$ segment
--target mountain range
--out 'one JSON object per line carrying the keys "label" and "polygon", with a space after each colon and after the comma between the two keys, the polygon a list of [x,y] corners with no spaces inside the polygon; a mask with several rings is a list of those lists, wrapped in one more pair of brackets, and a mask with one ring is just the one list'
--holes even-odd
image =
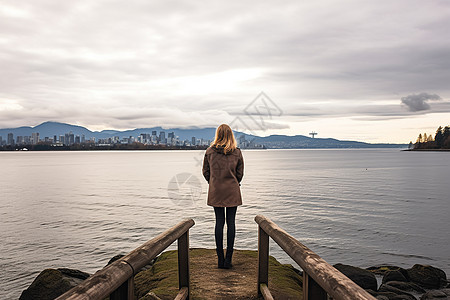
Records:
{"label": "mountain range", "polygon": [[[160,131],[164,131],[167,137],[167,132],[174,132],[175,136],[178,136],[180,140],[189,140],[193,137],[200,139],[213,140],[215,133],[215,128],[192,128],[190,129],[176,128],[165,129],[161,127],[140,128],[122,131],[114,130],[92,131],[84,127],[70,124],[55,122],[45,122],[34,127],[24,127],[0,129],[0,135],[5,141],[8,133],[13,133],[15,138],[18,136],[31,136],[32,133],[39,132],[40,138],[58,136],[71,132],[75,135],[85,135],[86,139],[93,137],[97,139],[102,138],[108,138],[116,136],[123,137],[127,137],[131,136],[136,137],[143,133],[147,133],[151,134],[155,130],[159,136]],[[246,134],[238,131],[234,131],[236,138],[244,134],[246,139],[255,143],[264,145],[268,148],[359,148],[403,148],[408,145],[402,144],[376,144],[354,141],[346,141],[329,138],[313,138],[301,135],[290,136],[284,135],[272,135],[264,137]]]}

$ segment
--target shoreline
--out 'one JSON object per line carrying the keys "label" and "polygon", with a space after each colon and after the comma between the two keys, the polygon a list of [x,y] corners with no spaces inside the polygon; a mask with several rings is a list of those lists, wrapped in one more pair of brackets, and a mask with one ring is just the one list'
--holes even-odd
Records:
{"label": "shoreline", "polygon": [[405,149],[401,151],[417,151],[421,152],[419,151],[426,152],[450,152],[450,149]]}
{"label": "shoreline", "polygon": [[[437,293],[448,293],[450,297],[450,284],[444,271],[432,266],[416,264],[407,269],[392,265],[381,264],[367,268],[362,268],[338,263],[333,266],[376,298],[383,299],[396,299],[399,295],[406,299],[416,299],[425,295]],[[190,248],[191,280],[191,293],[192,299],[202,299],[207,294],[211,300],[218,292],[225,297],[235,297],[239,295],[239,299],[257,299],[255,284],[257,273],[257,250],[235,250],[232,269],[226,270],[216,268],[217,258],[215,249],[199,248]],[[173,299],[178,291],[178,281],[177,250],[167,250],[160,253],[150,264],[146,266],[135,275],[135,293],[138,299]],[[59,296],[80,283],[92,275],[76,269],[60,268],[56,269],[44,269],[21,294],[20,300],[39,299],[48,299],[42,295]],[[300,299],[302,290],[303,273],[298,265],[283,264],[271,255],[269,271],[269,287],[272,293],[280,299]],[[116,255],[109,261],[107,265],[124,256]],[[211,280],[211,278],[219,278],[222,280]],[[70,285],[66,285],[68,281],[72,281]],[[234,279],[239,276],[239,282]]]}

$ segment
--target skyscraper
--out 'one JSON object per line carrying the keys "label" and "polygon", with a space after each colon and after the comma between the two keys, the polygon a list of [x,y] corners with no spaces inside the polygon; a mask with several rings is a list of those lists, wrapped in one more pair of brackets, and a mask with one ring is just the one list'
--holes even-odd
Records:
{"label": "skyscraper", "polygon": [[167,144],[173,145],[172,144],[174,143],[175,139],[175,137],[174,132],[169,132],[168,135]]}
{"label": "skyscraper", "polygon": [[39,133],[32,133],[32,141],[31,139],[32,144],[38,144],[40,140]]}
{"label": "skyscraper", "polygon": [[157,131],[152,131],[151,140],[152,144],[157,144],[158,140],[157,133]]}
{"label": "skyscraper", "polygon": [[75,142],[75,137],[73,133],[71,131],[69,134],[69,145],[73,145]]}
{"label": "skyscraper", "polygon": [[160,131],[159,142],[161,144],[166,144],[165,132],[164,131]]}
{"label": "skyscraper", "polygon": [[66,133],[64,137],[64,145],[73,145],[75,142],[75,138],[73,132],[68,132],[70,133]]}
{"label": "skyscraper", "polygon": [[24,144],[24,137],[22,136],[17,136],[16,141],[17,144],[19,145]]}
{"label": "skyscraper", "polygon": [[7,145],[12,145],[16,144],[14,142],[14,137],[13,133],[8,133],[7,138]]}

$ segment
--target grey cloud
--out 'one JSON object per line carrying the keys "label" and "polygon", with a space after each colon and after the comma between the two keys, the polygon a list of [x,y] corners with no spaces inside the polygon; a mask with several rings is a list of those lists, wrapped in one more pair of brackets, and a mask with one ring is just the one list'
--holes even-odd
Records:
{"label": "grey cloud", "polygon": [[442,100],[442,99],[439,95],[435,94],[430,94],[423,92],[424,93],[416,94],[412,94],[401,98],[401,102],[408,108],[408,110],[413,112],[429,110],[431,108],[428,102],[431,101]]}
{"label": "grey cloud", "polygon": [[[263,89],[284,111],[282,118],[295,114],[303,118],[371,116],[396,118],[413,114],[399,107],[365,104],[376,99],[399,99],[392,94],[407,95],[416,90],[432,91],[446,98],[450,93],[447,80],[450,76],[450,42],[442,38],[450,24],[449,13],[440,2],[415,0],[381,4],[375,1],[349,0],[338,4],[325,0],[312,2],[290,1],[279,3],[246,0],[230,3],[214,0],[206,2],[184,1],[154,1],[136,0],[125,5],[120,1],[86,1],[68,2],[53,0],[6,0],[5,4],[29,12],[18,18],[0,14],[0,99],[17,98],[26,111],[5,112],[0,110],[0,126],[19,125],[33,125],[48,118],[85,124],[130,127],[171,124],[190,126],[194,124],[211,125],[225,116],[241,114],[246,105]],[[205,75],[243,68],[262,69],[259,77],[225,89],[218,88],[201,95],[178,92],[178,83],[154,84],[160,80]],[[314,104],[329,99],[332,105]],[[291,101],[301,108],[290,110]],[[70,114],[78,107],[86,108],[80,112]],[[424,100],[421,108],[426,108],[428,100]],[[434,107],[421,112],[434,112]],[[219,117],[210,116],[212,109]]]}

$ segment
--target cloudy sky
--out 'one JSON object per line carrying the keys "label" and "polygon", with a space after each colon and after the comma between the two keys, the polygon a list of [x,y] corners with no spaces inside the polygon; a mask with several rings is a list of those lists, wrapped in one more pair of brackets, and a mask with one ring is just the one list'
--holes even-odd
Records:
{"label": "cloudy sky", "polygon": [[[433,133],[439,125],[450,125],[450,2],[446,0],[346,1],[170,1],[139,0],[121,1],[0,0],[0,128],[37,125],[48,120],[65,122],[85,126],[93,130],[162,126],[167,127],[216,126],[221,123],[233,123],[237,116],[245,120],[249,130],[262,135],[275,134],[307,134],[313,130],[319,133],[318,137],[331,137],[372,142],[410,142],[421,132]],[[253,116],[264,117],[264,126],[260,127],[248,117],[253,106]],[[268,96],[259,103],[253,101],[262,91]],[[264,102],[278,109],[266,109]]]}

